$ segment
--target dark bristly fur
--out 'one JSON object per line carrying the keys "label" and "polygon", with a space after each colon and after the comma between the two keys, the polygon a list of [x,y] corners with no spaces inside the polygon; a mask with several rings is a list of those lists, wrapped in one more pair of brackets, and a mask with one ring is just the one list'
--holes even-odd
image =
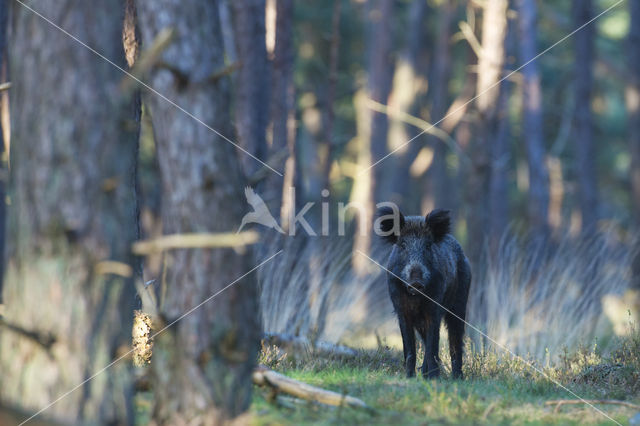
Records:
{"label": "dark bristly fur", "polygon": [[[422,367],[422,375],[431,379],[440,375],[440,360],[438,354],[440,324],[443,317],[448,329],[453,378],[462,378],[462,350],[467,301],[471,278],[471,272],[469,263],[458,242],[450,233],[450,221],[449,210],[434,210],[425,217],[417,216],[404,216],[400,213],[396,218],[400,221],[397,227],[398,233],[382,237],[393,246],[388,263],[388,284],[390,297],[397,315],[402,336],[407,377],[415,376],[416,353],[415,330],[424,342],[425,355]],[[394,228],[392,208],[383,208],[378,211],[381,231],[388,232]]]}

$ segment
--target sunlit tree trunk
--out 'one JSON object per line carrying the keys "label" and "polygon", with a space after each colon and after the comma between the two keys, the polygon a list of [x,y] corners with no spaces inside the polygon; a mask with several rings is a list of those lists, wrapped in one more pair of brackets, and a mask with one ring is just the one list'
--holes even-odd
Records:
{"label": "sunlit tree trunk", "polygon": [[[640,2],[635,1],[629,3],[631,15],[631,23],[627,49],[631,78],[626,90],[626,99],[628,114],[629,138],[631,157],[631,179],[632,199],[636,232],[640,231],[640,52],[637,47],[640,46]],[[633,265],[633,286],[640,290],[640,250],[636,252]]]}
{"label": "sunlit tree trunk", "polygon": [[[234,17],[234,31],[238,63],[239,67],[235,83],[235,123],[240,145],[261,160],[266,162],[266,129],[269,117],[269,70],[267,58],[265,39],[265,0],[233,0],[231,4]],[[241,155],[240,160],[248,176],[252,176],[264,166],[249,156]]]}
{"label": "sunlit tree trunk", "polygon": [[[549,192],[549,175],[545,159],[545,148],[543,131],[542,91],[540,74],[537,61],[533,61],[521,70],[523,78],[522,86],[523,106],[523,136],[526,148],[529,178],[528,202],[527,206],[528,220],[532,234],[545,240],[549,231],[548,222]],[[532,59],[538,54],[537,43],[537,4],[535,0],[518,0],[517,4],[518,8],[519,40],[520,63],[524,64]]]}
{"label": "sunlit tree trunk", "polygon": [[291,211],[295,208],[291,194],[290,188],[294,187],[296,163],[295,136],[295,93],[293,81],[294,59],[293,30],[293,0],[276,0],[276,13],[275,46],[273,60],[271,103],[272,137],[270,158],[278,160],[273,162],[274,168],[284,174],[283,178],[274,173],[268,173],[269,193],[266,195],[270,201],[271,211],[275,216],[280,211],[280,221],[284,231],[288,230],[288,223]]}
{"label": "sunlit tree trunk", "polygon": [[[352,196],[352,200],[360,204],[362,208],[358,217],[358,228],[355,235],[354,248],[367,254],[370,250],[375,200],[381,195],[377,189],[384,175],[383,170],[386,170],[384,161],[380,164],[374,166],[375,162],[383,158],[387,151],[387,139],[388,123],[386,115],[368,109],[365,97],[385,105],[390,92],[393,69],[392,46],[392,34],[391,21],[393,9],[393,0],[368,0],[367,11],[370,22],[368,34],[368,78],[366,92],[357,103],[356,107],[359,111],[359,137],[361,141],[359,152],[359,169]],[[367,268],[370,262],[362,256],[354,255],[354,266],[357,271],[362,271]]]}
{"label": "sunlit tree trunk", "polygon": [[[2,372],[1,403],[30,411],[41,409],[78,385],[128,350],[135,295],[133,282],[131,246],[136,236],[137,212],[134,187],[138,133],[137,112],[131,99],[124,99],[119,88],[123,75],[118,69],[95,55],[27,9],[15,3],[11,46],[13,85],[13,140],[11,166],[8,253],[4,292],[5,314],[0,325],[0,368]],[[131,388],[127,363],[120,361],[51,406],[41,415],[65,423],[129,424],[133,421]],[[90,2],[77,2],[70,7],[58,2],[38,2],[31,4],[40,13],[62,25],[65,29],[119,65],[126,68],[122,37],[124,2],[97,0]]]}
{"label": "sunlit tree trunk", "polygon": [[[406,45],[398,56],[394,72],[392,92],[389,97],[389,108],[414,115],[420,115],[419,106],[421,86],[427,86],[422,82],[426,79],[424,61],[420,61],[420,55],[425,53],[428,43],[424,43],[425,33],[425,18],[427,14],[427,2],[420,0],[413,0],[407,9],[407,16]],[[426,136],[420,136],[408,144],[405,144],[421,131],[405,124],[402,120],[391,118],[388,138],[392,147],[406,145],[399,151],[387,160],[394,171],[385,178],[393,184],[389,191],[388,199],[403,205],[406,210],[415,210],[419,204],[419,200],[406,199],[411,192],[412,177],[410,171],[410,167],[423,147]]]}
{"label": "sunlit tree trunk", "polygon": [[[574,166],[577,188],[577,200],[581,214],[583,231],[591,230],[596,224],[599,214],[595,149],[593,139],[593,117],[591,109],[591,104],[593,81],[593,61],[595,26],[588,25],[573,35],[575,54],[574,69],[575,104],[574,117],[573,146],[575,155]],[[573,0],[572,6],[573,18],[573,23],[575,27],[581,26],[593,18],[592,0]]]}
{"label": "sunlit tree trunk", "polygon": [[341,2],[344,0],[333,0],[331,39],[329,49],[329,68],[325,116],[323,152],[323,161],[321,173],[322,184],[322,188],[330,189],[330,176],[334,153],[334,147],[335,143],[334,138],[335,110],[335,96],[338,79],[339,51],[341,36],[340,32],[341,12]]}
{"label": "sunlit tree trunk", "polygon": [[[512,90],[510,81],[505,80],[500,83],[500,94],[498,100],[496,116],[497,123],[494,137],[491,142],[491,171],[489,197],[490,214],[489,227],[489,246],[492,256],[496,254],[501,240],[506,230],[510,220],[509,209],[508,182],[509,184],[508,171],[514,167],[511,152],[511,127],[509,111],[509,103]],[[507,33],[505,37],[505,57],[512,57],[515,50],[515,27],[513,21],[507,21]]]}
{"label": "sunlit tree trunk", "polygon": [[490,199],[491,161],[492,145],[496,139],[500,121],[499,112],[499,101],[501,86],[498,82],[501,78],[505,54],[505,39],[507,32],[507,0],[488,0],[483,3],[481,44],[482,50],[478,62],[475,106],[478,112],[478,121],[470,152],[471,156],[471,167],[467,189],[468,209],[468,255],[473,265],[477,266],[484,248],[489,228],[491,210]]}
{"label": "sunlit tree trunk", "polygon": [[[392,22],[394,9],[394,0],[369,0],[368,18],[371,22],[368,29],[368,55],[369,55],[367,88],[369,99],[387,105],[392,83],[394,63]],[[371,117],[371,131],[370,135],[372,156],[374,162],[383,158],[388,152],[387,145],[389,124],[386,114],[370,111]],[[383,181],[391,170],[389,162],[383,161],[374,167],[372,176],[374,180],[372,187],[374,200],[379,201],[386,199],[388,194],[389,182]]]}
{"label": "sunlit tree trunk", "polygon": [[511,129],[509,120],[508,105],[511,90],[509,82],[505,81],[501,83],[501,92],[498,101],[498,122],[495,137],[491,144],[491,171],[489,195],[489,201],[490,211],[488,227],[489,237],[489,245],[492,255],[496,253],[501,239],[508,226],[509,221],[508,172],[512,164],[510,148]]}
{"label": "sunlit tree trunk", "polygon": [[[212,424],[235,419],[249,407],[251,392],[251,373],[256,361],[260,330],[258,319],[257,290],[254,275],[249,274],[203,305],[156,338],[152,363],[155,403],[152,416],[158,424]],[[162,209],[163,234],[198,232],[229,232],[238,228],[245,206],[243,192],[244,183],[239,166],[238,153],[233,146],[159,97],[150,94],[147,99],[154,127],[163,188]],[[224,67],[224,55],[218,4],[214,1],[194,0],[147,0],[138,2],[138,15],[144,44],[149,45],[161,30],[174,27],[178,36],[162,55],[162,63],[168,67],[157,66],[152,72],[149,83],[165,96],[197,113],[202,120],[223,134],[229,134],[229,110],[230,90],[228,78],[209,79]],[[166,253],[159,301],[160,318],[167,324],[227,286],[251,269],[250,256],[238,254],[233,249],[181,249]]]}

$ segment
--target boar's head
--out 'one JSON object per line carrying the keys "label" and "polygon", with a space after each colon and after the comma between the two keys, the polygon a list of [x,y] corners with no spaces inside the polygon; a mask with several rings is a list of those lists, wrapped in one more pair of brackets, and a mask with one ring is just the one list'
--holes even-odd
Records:
{"label": "boar's head", "polygon": [[449,211],[440,209],[434,210],[425,216],[405,216],[394,207],[383,207],[378,210],[378,215],[374,225],[376,233],[389,243],[394,245],[389,261],[388,268],[391,272],[406,288],[410,294],[417,294],[421,292],[433,292],[432,285],[440,281],[437,256],[440,251],[437,246],[450,231],[450,218]]}

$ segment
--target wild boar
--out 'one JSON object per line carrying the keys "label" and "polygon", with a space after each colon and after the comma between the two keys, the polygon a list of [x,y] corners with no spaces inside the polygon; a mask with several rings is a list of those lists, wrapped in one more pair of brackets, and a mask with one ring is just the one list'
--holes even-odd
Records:
{"label": "wild boar", "polygon": [[387,242],[393,245],[389,256],[387,277],[389,294],[398,320],[403,342],[404,357],[407,377],[415,377],[416,353],[415,330],[424,343],[425,354],[421,374],[426,378],[437,378],[440,373],[440,359],[438,354],[440,325],[443,317],[447,326],[453,378],[462,378],[462,358],[466,308],[471,279],[470,265],[459,243],[450,233],[450,218],[449,211],[437,209],[425,216],[405,216],[396,209],[386,207],[379,209],[375,225],[377,233]]}

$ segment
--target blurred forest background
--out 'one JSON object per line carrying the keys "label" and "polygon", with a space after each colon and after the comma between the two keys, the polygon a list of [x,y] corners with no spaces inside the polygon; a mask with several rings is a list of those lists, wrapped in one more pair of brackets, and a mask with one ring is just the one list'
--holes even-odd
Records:
{"label": "blurred forest background", "polygon": [[[141,307],[154,318],[154,331],[182,320],[156,339],[152,366],[156,403],[153,414],[158,423],[171,423],[203,412],[233,418],[245,410],[250,399],[250,377],[263,331],[318,341],[359,345],[398,344],[382,271],[356,249],[384,263],[385,253],[372,234],[376,202],[394,201],[405,214],[424,214],[436,207],[451,209],[456,232],[475,271],[469,320],[517,352],[543,358],[547,352],[624,332],[624,323],[637,310],[640,269],[635,240],[640,222],[640,2],[633,0],[348,0],[314,1],[272,0],[151,0],[129,1],[56,2],[0,0],[2,95],[2,166],[0,218],[4,256],[0,340],[1,402],[35,412],[128,352],[132,311]],[[53,405],[47,415],[71,422],[86,418],[117,419],[131,411],[129,369],[122,362]],[[297,226],[290,220],[309,202],[316,203],[304,215],[317,233],[328,216],[331,235],[313,238],[301,227],[291,237],[257,227],[235,236],[244,213],[251,211],[243,192],[247,185],[260,195],[286,232]],[[336,238],[339,203],[357,203],[365,209],[351,209],[347,238]],[[208,233],[209,240],[162,240],[162,236]],[[220,295],[185,318],[181,315],[220,291]]]}

